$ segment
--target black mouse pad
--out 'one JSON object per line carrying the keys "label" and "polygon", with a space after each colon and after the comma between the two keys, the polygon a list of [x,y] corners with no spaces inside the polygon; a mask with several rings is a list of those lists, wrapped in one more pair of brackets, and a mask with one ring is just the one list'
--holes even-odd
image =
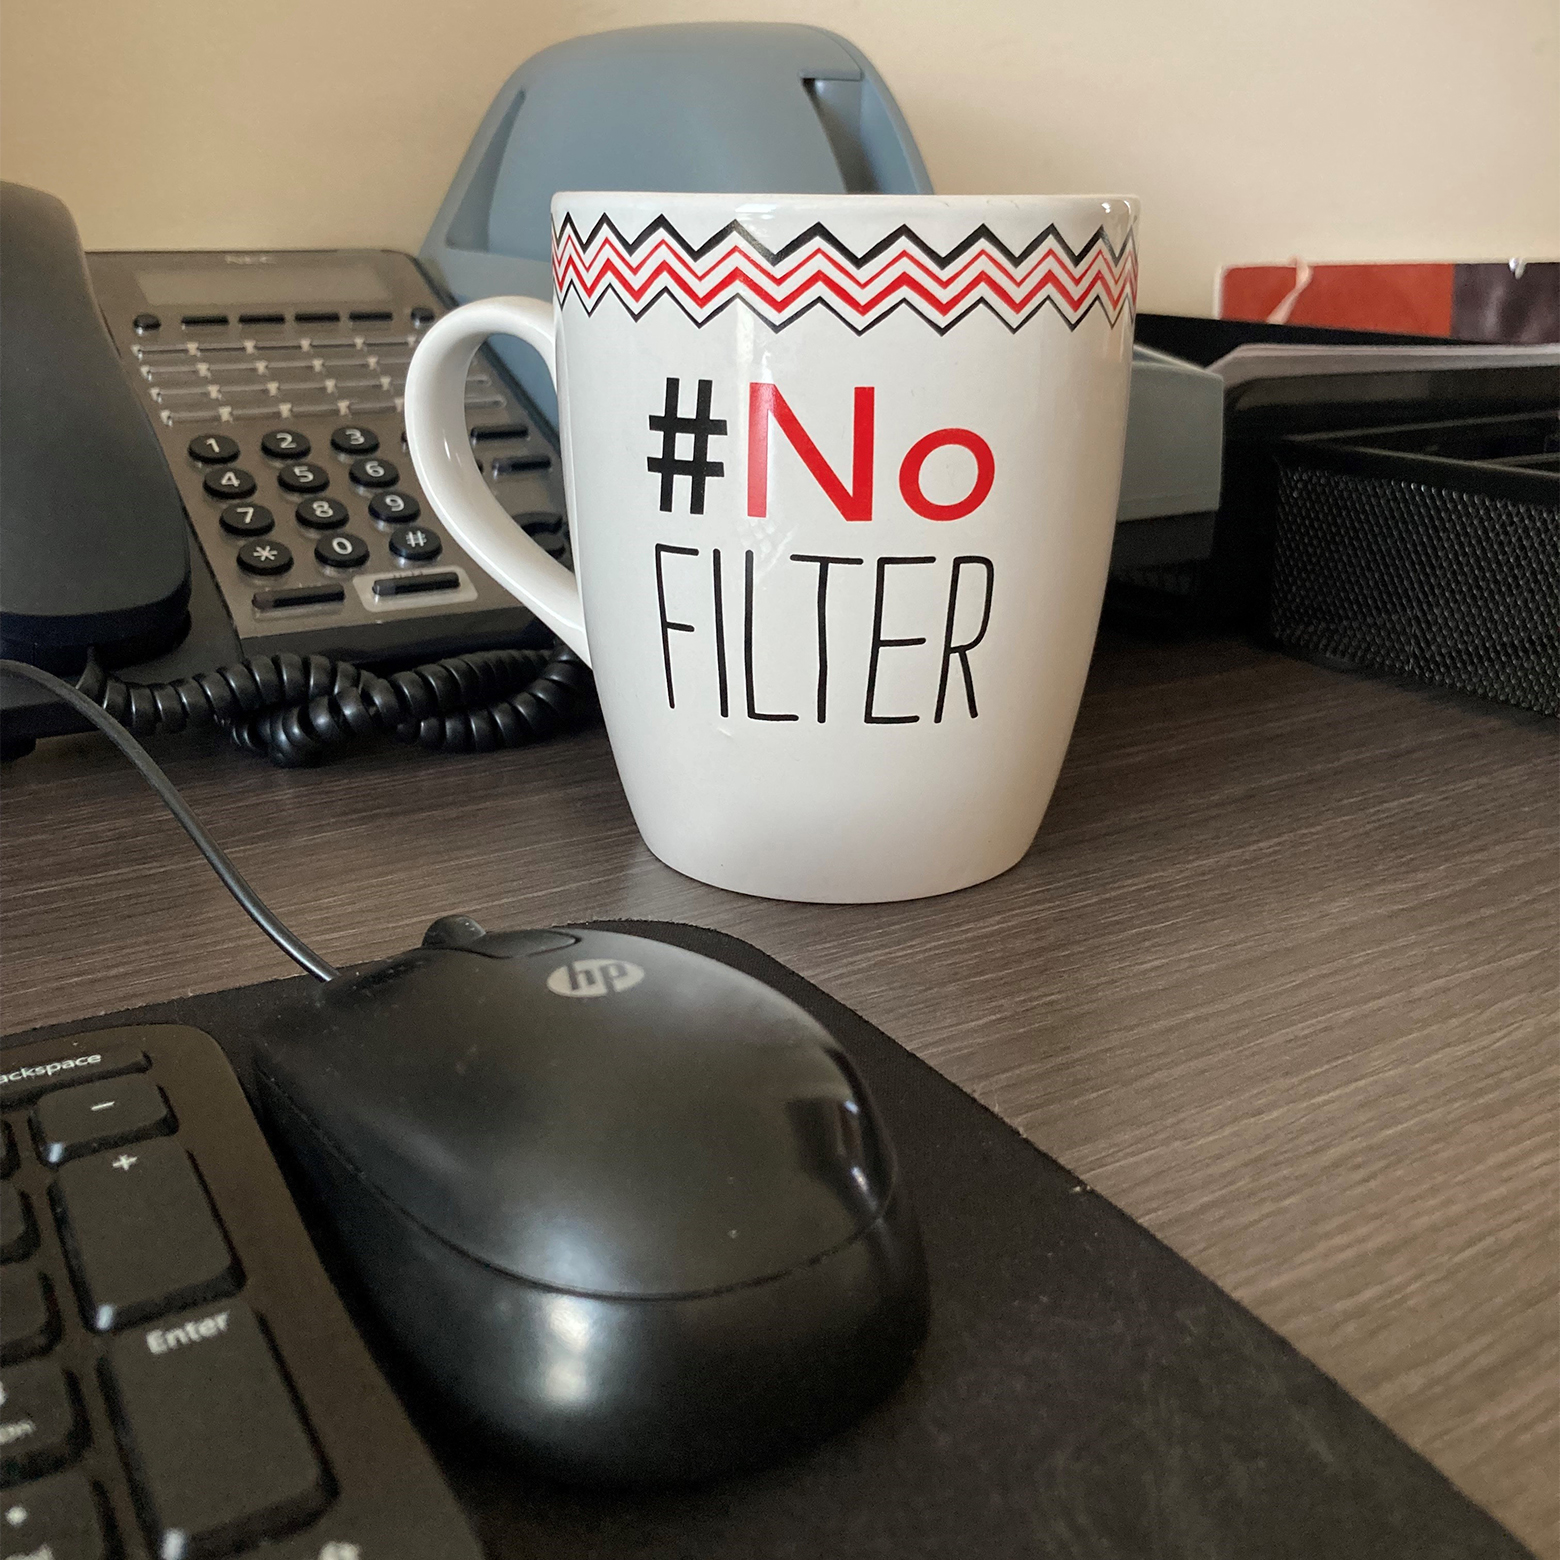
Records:
{"label": "black mouse pad", "polygon": [[[713,931],[661,923],[600,922],[716,957],[778,987],[832,1029],[860,1071],[892,1133],[922,1219],[931,1270],[933,1317],[928,1341],[903,1388],[857,1425],[785,1465],[697,1488],[634,1494],[564,1489],[532,1479],[415,1411],[491,1555],[528,1560],[867,1560],[1013,1560],[1017,1557],[1118,1557],[1122,1560],[1346,1560],[1459,1560],[1527,1555],[1528,1551],[1327,1376],[1184,1261],[984,1108],[866,1021],[751,946]],[[307,984],[302,978],[142,1008],[15,1039],[135,1022],[182,1022],[210,1032],[248,1085],[249,1038],[259,1017],[285,1016]]]}

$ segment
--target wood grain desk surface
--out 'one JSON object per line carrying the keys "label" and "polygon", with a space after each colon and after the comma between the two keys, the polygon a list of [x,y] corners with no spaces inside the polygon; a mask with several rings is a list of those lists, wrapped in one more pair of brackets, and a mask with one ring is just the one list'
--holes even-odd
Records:
{"label": "wood grain desk surface", "polygon": [[[195,809],[278,913],[327,957],[344,965],[407,948],[436,914],[466,910],[492,928],[633,915],[707,924],[748,939],[844,1000],[972,1092],[1184,1255],[1310,1356],[1542,1555],[1560,1557],[1560,806],[1556,723],[1487,704],[1326,671],[1231,641],[1170,646],[1102,640],[1060,785],[1033,850],[1004,878],[938,901],[823,908],[746,899],[691,882],[659,864],[639,842],[599,726],[524,753],[449,758],[378,748],[317,771],[283,772],[205,739],[164,743],[159,754]],[[96,736],[47,742],[3,777],[3,1020],[8,1031],[283,975],[291,968],[249,924],[134,773]]]}

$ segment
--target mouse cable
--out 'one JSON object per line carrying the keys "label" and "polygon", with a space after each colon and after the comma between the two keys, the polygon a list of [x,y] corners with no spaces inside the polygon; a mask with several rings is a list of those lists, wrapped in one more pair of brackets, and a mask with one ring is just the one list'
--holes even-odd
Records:
{"label": "mouse cable", "polygon": [[177,733],[188,728],[217,727],[228,731],[237,746],[269,757],[279,768],[319,764],[334,746],[380,734],[439,752],[485,752],[528,745],[564,727],[588,700],[594,685],[588,666],[562,644],[550,651],[501,649],[471,652],[385,676],[319,655],[265,654],[170,683],[132,684],[115,677],[91,655],[75,687],[138,737]]}
{"label": "mouse cable", "polygon": [[9,659],[0,659],[0,672],[17,676],[40,686],[95,725],[140,772],[209,863],[227,889],[261,930],[286,954],[310,974],[325,982],[335,978],[341,973],[297,937],[266,906],[188,808],[174,784],[130,732],[99,705],[64,680],[25,663]]}

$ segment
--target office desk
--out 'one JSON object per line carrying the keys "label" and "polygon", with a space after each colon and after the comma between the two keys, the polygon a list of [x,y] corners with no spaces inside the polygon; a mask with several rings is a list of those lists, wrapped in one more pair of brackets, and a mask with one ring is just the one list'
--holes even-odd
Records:
{"label": "office desk", "polygon": [[[281,772],[208,739],[164,744],[159,754],[195,809],[282,917],[333,962],[364,961],[414,944],[435,914],[466,910],[493,927],[630,915],[705,923],[750,940],[849,1003],[984,1101],[1251,1307],[1545,1556],[1560,1556],[1560,1092],[1556,1088],[1560,888],[1560,789],[1556,723],[1468,700],[1330,672],[1228,640],[1168,646],[1104,639],[1054,802],[1031,854],[1004,878],[944,899],[885,906],[813,907],[744,899],[685,880],[650,857],[634,830],[599,726],[523,753],[449,758],[381,747],[318,771]],[[244,918],[137,777],[99,738],[55,741],[5,773],[3,1022],[7,1031],[282,975],[292,968]]]}

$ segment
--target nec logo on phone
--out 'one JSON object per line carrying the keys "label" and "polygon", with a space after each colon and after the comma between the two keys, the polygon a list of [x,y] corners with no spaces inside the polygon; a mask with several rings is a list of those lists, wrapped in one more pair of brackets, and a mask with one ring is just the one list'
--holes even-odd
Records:
{"label": "nec logo on phone", "polygon": [[645,971],[637,965],[623,960],[594,958],[577,960],[558,967],[547,978],[546,985],[553,994],[573,998],[591,998],[628,990],[643,980]]}

